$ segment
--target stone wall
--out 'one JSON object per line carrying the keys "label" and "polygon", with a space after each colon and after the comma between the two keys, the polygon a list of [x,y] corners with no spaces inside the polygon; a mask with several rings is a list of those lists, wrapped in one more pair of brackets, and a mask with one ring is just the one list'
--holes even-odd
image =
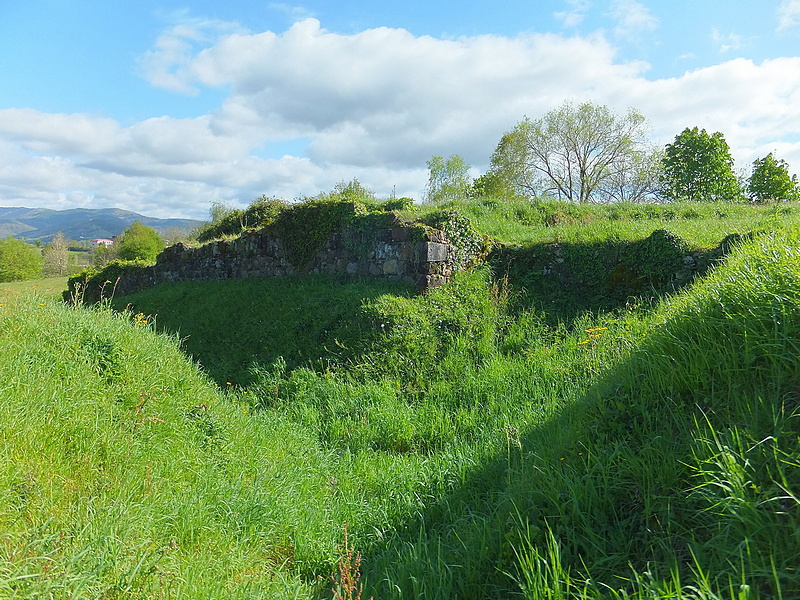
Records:
{"label": "stone wall", "polygon": [[376,276],[398,279],[414,284],[422,291],[441,285],[449,280],[457,267],[454,263],[456,252],[445,233],[436,229],[407,224],[396,220],[390,227],[364,232],[352,225],[332,234],[306,265],[299,268],[294,264],[286,247],[279,237],[266,228],[252,232],[230,241],[215,241],[194,249],[180,242],[164,250],[157,258],[156,265],[121,275],[115,290],[116,294],[128,294],[165,282],[301,275],[306,274],[338,274],[355,277]]}

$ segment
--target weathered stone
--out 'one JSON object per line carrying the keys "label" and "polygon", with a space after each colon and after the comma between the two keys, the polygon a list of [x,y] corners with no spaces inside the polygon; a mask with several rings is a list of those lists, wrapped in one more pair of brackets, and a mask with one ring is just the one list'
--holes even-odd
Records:
{"label": "weathered stone", "polygon": [[383,275],[396,275],[399,273],[398,262],[399,261],[392,259],[383,262]]}
{"label": "weathered stone", "polygon": [[450,262],[453,253],[446,235],[442,231],[426,228],[426,241],[412,241],[414,228],[396,222],[374,235],[371,247],[353,250],[352,241],[358,239],[358,233],[349,230],[332,235],[308,264],[298,271],[289,259],[280,239],[263,230],[252,232],[230,242],[216,241],[195,249],[180,243],[164,250],[159,256],[155,265],[147,270],[124,276],[119,283],[117,293],[124,294],[166,281],[213,280],[233,278],[296,275],[303,273],[339,273],[351,276],[386,276],[416,283],[420,289],[439,286],[449,280],[454,270]]}
{"label": "weathered stone", "polygon": [[423,260],[427,262],[442,262],[447,260],[448,254],[448,246],[444,244],[436,242],[427,242],[425,248],[425,253]]}

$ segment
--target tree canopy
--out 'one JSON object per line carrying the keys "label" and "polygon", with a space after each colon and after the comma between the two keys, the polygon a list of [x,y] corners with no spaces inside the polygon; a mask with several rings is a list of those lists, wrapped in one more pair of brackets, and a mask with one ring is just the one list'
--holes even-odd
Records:
{"label": "tree canopy", "polygon": [[576,106],[568,101],[536,121],[526,118],[501,140],[493,158],[491,170],[499,180],[528,195],[552,195],[564,200],[583,203],[614,198],[613,190],[621,184],[627,185],[621,175],[629,171],[646,157],[642,152],[647,120],[633,108],[621,117],[606,106],[584,103]]}
{"label": "tree canopy", "polygon": [[800,200],[800,185],[795,174],[790,177],[788,164],[783,160],[777,160],[771,152],[765,158],[754,160],[752,172],[748,182],[748,192],[751,198],[757,201],[780,200]]}
{"label": "tree canopy", "polygon": [[137,219],[114,241],[117,248],[117,254],[120,259],[127,260],[142,260],[154,262],[157,256],[164,247],[164,243],[159,234],[152,228],[143,224]]}
{"label": "tree canopy", "polygon": [[464,160],[461,156],[456,154],[445,159],[441,156],[434,156],[426,162],[429,170],[429,179],[426,188],[425,198],[427,202],[436,203],[462,198],[467,194],[472,182],[469,173],[471,167]]}
{"label": "tree canopy", "polygon": [[42,276],[43,260],[40,248],[10,236],[4,239],[0,239],[0,282],[18,281],[37,278]]}
{"label": "tree canopy", "polygon": [[687,128],[677,136],[672,144],[667,144],[662,162],[662,184],[665,195],[674,200],[706,201],[717,200],[734,200],[739,197],[741,190],[733,169],[733,162],[728,145],[722,133],[708,134],[705,129]]}

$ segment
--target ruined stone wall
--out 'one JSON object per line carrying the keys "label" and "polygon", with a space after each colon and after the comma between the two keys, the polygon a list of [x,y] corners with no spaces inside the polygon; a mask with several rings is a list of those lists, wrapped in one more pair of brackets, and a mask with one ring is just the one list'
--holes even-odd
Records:
{"label": "ruined stone wall", "polygon": [[456,252],[445,233],[439,230],[404,224],[397,221],[391,227],[364,232],[352,225],[332,234],[306,265],[299,267],[293,263],[290,253],[278,236],[266,229],[259,230],[229,241],[217,241],[195,248],[179,243],[167,248],[158,256],[156,264],[121,276],[115,291],[118,295],[132,293],[160,283],[193,280],[208,280],[312,274],[338,274],[355,277],[366,276],[378,276],[399,279],[414,284],[421,290],[439,286],[450,279],[455,269]]}

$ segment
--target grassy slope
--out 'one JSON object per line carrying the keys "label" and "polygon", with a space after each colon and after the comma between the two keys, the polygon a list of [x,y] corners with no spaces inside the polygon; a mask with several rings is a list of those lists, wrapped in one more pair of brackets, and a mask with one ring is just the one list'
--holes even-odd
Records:
{"label": "grassy slope", "polygon": [[[568,327],[549,324],[544,313],[479,273],[420,299],[326,281],[326,292],[289,368],[251,353],[235,360],[273,366],[249,372],[250,388],[219,393],[178,351],[176,342],[105,311],[74,311],[31,296],[19,297],[0,309],[0,371],[4,384],[2,449],[0,589],[4,595],[114,597],[150,597],[158,589],[166,597],[309,597],[326,589],[345,522],[363,559],[365,598],[567,597],[629,594],[644,597],[795,597],[800,594],[799,475],[797,372],[800,338],[800,270],[795,233],[759,239],[695,286],[657,305],[630,303],[616,313],[575,316]],[[231,287],[197,298],[166,287],[163,305],[200,307],[181,323],[176,312],[168,328],[211,342],[237,332],[230,349],[256,342],[265,318],[279,344],[290,344],[289,316],[277,311],[288,290],[242,281],[245,310],[217,321],[207,316],[230,309]],[[296,367],[321,338],[347,354],[322,373]],[[330,310],[330,293],[346,302],[347,311]],[[361,335],[367,323],[383,326],[381,336]],[[207,350],[195,353],[203,364],[214,360]],[[359,294],[367,298],[348,322]],[[231,370],[221,361],[218,380]]]}

